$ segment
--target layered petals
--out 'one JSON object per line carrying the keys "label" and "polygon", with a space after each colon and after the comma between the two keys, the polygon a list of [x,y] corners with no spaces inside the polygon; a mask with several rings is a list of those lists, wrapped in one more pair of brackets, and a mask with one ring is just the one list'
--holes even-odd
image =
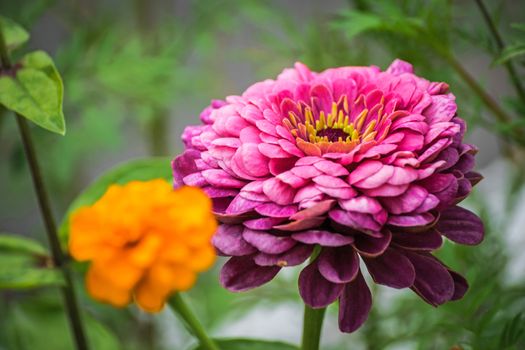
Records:
{"label": "layered petals", "polygon": [[325,307],[339,298],[339,324],[342,331],[353,332],[366,320],[373,299],[360,271],[360,260],[364,262],[374,282],[396,288],[410,288],[433,306],[463,297],[468,287],[466,280],[437,260],[431,253],[442,246],[443,237],[460,244],[475,245],[483,240],[483,226],[476,214],[457,206],[483,177],[474,171],[476,147],[462,142],[467,126],[457,115],[457,104],[446,83],[432,82],[415,75],[412,64],[396,59],[387,70],[382,71],[377,67],[341,67],[315,73],[301,63],[283,71],[276,79],[256,83],[239,96],[229,96],[225,101],[215,102],[202,113],[203,125],[186,128],[183,138],[187,150],[173,161],[175,186],[190,184],[203,188],[213,198],[216,215],[223,226],[212,240],[219,254],[231,257],[221,272],[221,284],[233,291],[247,290],[271,280],[282,267],[300,265],[313,253],[316,259],[303,269],[299,278],[299,291],[306,304],[316,308]]}

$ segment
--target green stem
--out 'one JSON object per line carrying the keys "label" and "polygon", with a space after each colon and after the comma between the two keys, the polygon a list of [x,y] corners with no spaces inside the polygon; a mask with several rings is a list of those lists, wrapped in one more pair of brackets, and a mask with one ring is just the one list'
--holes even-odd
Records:
{"label": "green stem", "polygon": [[3,33],[3,29],[0,23],[0,58],[1,68],[4,69],[10,69],[12,66],[10,61],[9,54]]}
{"label": "green stem", "polygon": [[[58,237],[55,222],[52,214],[50,202],[43,180],[27,120],[16,112],[16,117],[27,160],[30,168],[33,183],[42,217],[46,228],[47,237],[49,242],[53,258],[54,265],[62,271],[65,282],[65,286],[61,288],[67,313],[73,334],[77,350],[88,350],[87,342],[74,289],[71,273],[66,263],[64,254],[62,251]],[[2,69],[7,69],[11,67],[11,64],[2,29],[0,24],[0,53]]]}
{"label": "green stem", "polygon": [[181,318],[184,322],[187,328],[199,341],[202,347],[207,350],[220,350],[213,340],[209,337],[201,324],[190,308],[179,293],[176,293],[170,298],[169,303],[172,308]]}
{"label": "green stem", "polygon": [[326,308],[314,309],[306,305],[305,304],[304,314],[303,329],[301,350],[318,350],[319,348],[321,332]]}
{"label": "green stem", "polygon": [[[484,19],[491,33],[494,38],[498,48],[499,54],[504,50],[505,44],[502,37],[499,32],[486,7],[482,0],[475,0],[477,5],[482,13]],[[510,77],[521,100],[525,102],[525,90],[518,75],[512,62],[509,59],[504,65]]]}
{"label": "green stem", "polygon": [[483,88],[476,80],[456,58],[451,54],[447,54],[443,56],[445,59],[452,67],[464,80],[471,89],[480,97],[482,101],[491,111],[496,118],[501,122],[510,123],[512,119],[499,105]]}

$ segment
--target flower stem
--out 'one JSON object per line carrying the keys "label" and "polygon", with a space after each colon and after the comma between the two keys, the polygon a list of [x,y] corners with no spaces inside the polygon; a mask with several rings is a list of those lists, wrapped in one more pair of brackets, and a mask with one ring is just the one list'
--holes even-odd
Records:
{"label": "flower stem", "polygon": [[202,347],[207,350],[220,350],[213,340],[209,337],[201,324],[191,309],[179,293],[176,293],[170,298],[169,303],[172,308],[181,318],[184,322],[187,328],[199,341]]}
{"label": "flower stem", "polygon": [[312,308],[305,304],[304,314],[303,329],[302,339],[301,350],[318,350],[319,348],[321,332],[323,322],[326,309],[327,308],[315,309]]}
{"label": "flower stem", "polygon": [[464,80],[475,93],[480,97],[483,102],[492,112],[495,117],[501,122],[509,123],[512,119],[499,105],[483,88],[476,80],[456,58],[452,54],[443,56],[452,67]]}
{"label": "flower stem", "polygon": [[[43,180],[35,150],[27,121],[24,117],[16,113],[16,117],[24,149],[31,173],[31,175],[39,206],[46,229],[47,236],[51,250],[54,264],[57,268],[61,269],[66,284],[61,289],[75,342],[77,350],[88,350],[87,342],[74,289],[71,273],[65,261],[65,257],[62,251],[58,237],[55,222],[52,214],[50,202]],[[10,60],[1,25],[0,26],[0,54],[2,69],[8,69],[12,66]]]}
{"label": "flower stem", "polygon": [[[486,7],[482,0],[474,0],[482,13],[484,19],[491,33],[494,38],[498,48],[499,54],[504,50],[505,44],[502,37],[499,32]],[[504,64],[507,71],[514,85],[518,95],[521,100],[525,102],[525,90],[518,75],[512,62],[509,60]]]}

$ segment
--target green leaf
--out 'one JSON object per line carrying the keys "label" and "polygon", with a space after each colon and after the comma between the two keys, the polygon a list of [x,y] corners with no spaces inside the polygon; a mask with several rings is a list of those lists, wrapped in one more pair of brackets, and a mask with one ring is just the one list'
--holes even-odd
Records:
{"label": "green leaf", "polygon": [[52,60],[47,53],[40,51],[36,51],[26,55],[20,63],[21,67],[16,70],[15,76],[7,75],[0,76],[0,103],[10,110],[14,111],[27,118],[36,124],[47,130],[64,135],[65,133],[65,123],[62,109],[63,95],[63,87],[62,80]]}
{"label": "green leaf", "polygon": [[525,42],[521,42],[523,43],[519,43],[509,46],[508,46],[504,49],[500,55],[495,61],[496,64],[502,64],[518,56],[520,56],[525,55]]}
{"label": "green leaf", "polygon": [[[270,341],[251,339],[214,339],[220,349],[225,350],[287,350],[297,350],[300,349],[296,346],[288,344],[282,342]],[[199,346],[193,349],[196,350],[205,350],[205,347]]]}
{"label": "green leaf", "polygon": [[69,218],[71,214],[80,207],[93,204],[97,200],[104,194],[111,185],[116,184],[125,184],[131,181],[144,181],[159,178],[163,178],[171,181],[172,176],[170,163],[172,158],[162,157],[154,157],[150,158],[137,159],[120,164],[111,169],[97,179],[82,192],[76,198],[69,207],[65,218],[60,227],[59,233],[61,238],[66,242],[69,231]]}
{"label": "green leaf", "polygon": [[2,30],[4,37],[6,45],[10,51],[11,50],[15,49],[25,43],[29,39],[29,35],[26,30],[19,25],[15,22],[8,18],[0,16],[0,26]]}
{"label": "green leaf", "polygon": [[6,234],[0,234],[0,290],[5,289],[24,289],[48,286],[59,286],[64,285],[63,275],[60,270],[45,266],[50,262],[46,249],[37,242],[24,237]]}
{"label": "green leaf", "polygon": [[341,20],[334,23],[334,27],[344,28],[345,32],[349,39],[351,39],[360,34],[366,32],[379,29],[383,27],[383,20],[379,16],[369,13],[362,12],[358,11],[348,11],[344,13],[344,19]]}
{"label": "green leaf", "polygon": [[19,235],[8,234],[4,233],[0,233],[0,253],[8,252],[15,253],[21,253],[32,254],[38,256],[47,256],[48,254],[47,249],[43,247],[40,243],[32,239],[27,238]]}
{"label": "green leaf", "polygon": [[0,289],[25,289],[49,286],[61,286],[65,284],[62,273],[59,270],[50,268],[40,268],[28,266],[21,266],[16,263],[8,263],[0,266]]}
{"label": "green leaf", "polygon": [[512,23],[510,26],[515,29],[517,30],[524,31],[525,31],[525,22],[521,22],[523,23]]}
{"label": "green leaf", "polygon": [[[76,349],[69,330],[68,321],[57,292],[52,293],[35,293],[18,299],[16,303],[11,303],[2,317],[8,320],[4,327],[5,339],[1,339],[0,342],[9,349],[17,349],[21,350],[40,349],[67,350]],[[89,343],[91,349],[104,350],[115,350],[122,349],[118,338],[105,326],[90,316],[88,312],[84,312],[82,316]]]}

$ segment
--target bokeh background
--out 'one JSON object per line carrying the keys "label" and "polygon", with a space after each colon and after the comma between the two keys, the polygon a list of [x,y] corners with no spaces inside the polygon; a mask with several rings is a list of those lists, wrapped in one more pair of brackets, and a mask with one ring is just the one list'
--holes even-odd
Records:
{"label": "bokeh background", "polygon": [[[397,57],[413,62],[417,74],[432,80],[448,82],[457,98],[460,116],[469,122],[468,140],[479,147],[478,170],[486,177],[464,204],[484,217],[488,236],[481,246],[467,248],[446,244],[439,253],[447,263],[468,277],[472,288],[463,300],[434,309],[409,292],[374,287],[374,308],[366,325],[352,336],[338,333],[335,308],[330,310],[324,329],[322,349],[525,349],[525,146],[525,101],[519,97],[504,65],[497,61],[500,52],[475,1],[421,0],[346,0],[229,1],[135,0],[0,0],[0,14],[21,23],[32,34],[27,49],[44,49],[52,55],[65,83],[64,111],[68,130],[64,138],[36,128],[32,130],[46,181],[52,196],[55,216],[60,221],[74,197],[101,173],[122,161],[145,156],[174,156],[182,150],[180,135],[186,125],[198,123],[199,112],[213,99],[238,94],[258,80],[275,77],[282,69],[300,60],[315,70],[344,65],[377,65],[384,69]],[[253,337],[299,342],[303,310],[296,290],[297,269],[291,269],[269,285],[237,296],[221,289],[217,280],[218,267],[204,275],[189,296],[193,305],[213,335]],[[0,291],[0,349],[72,349],[57,290],[51,288],[17,293]],[[82,303],[96,349],[186,349],[193,342],[169,310],[152,317],[132,307],[120,310],[97,304],[82,294]],[[46,241],[14,117],[3,110],[0,116],[0,231],[19,233]],[[506,45],[525,45],[525,1],[484,1]],[[464,78],[465,70],[513,119],[513,123],[500,123]],[[524,79],[525,57],[517,54],[512,59],[519,81]]]}

